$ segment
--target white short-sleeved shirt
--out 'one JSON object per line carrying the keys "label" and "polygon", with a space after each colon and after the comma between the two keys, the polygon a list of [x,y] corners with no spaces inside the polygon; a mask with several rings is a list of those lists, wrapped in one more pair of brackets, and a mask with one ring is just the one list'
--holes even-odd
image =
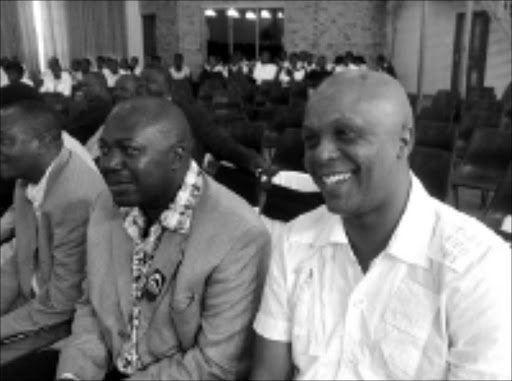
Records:
{"label": "white short-sleeved shirt", "polygon": [[51,71],[48,71],[43,74],[43,84],[40,90],[41,93],[60,93],[67,97],[71,96],[73,83],[71,75],[66,71],[62,71],[60,80],[55,78]]}
{"label": "white short-sleeved shirt", "polygon": [[261,84],[263,81],[267,81],[274,80],[277,73],[278,69],[277,65],[270,63],[265,63],[257,62],[254,69],[253,73],[253,77],[257,84]]}
{"label": "white short-sleeved shirt", "polygon": [[173,80],[180,80],[185,79],[190,77],[190,70],[187,66],[183,66],[181,70],[181,71],[176,70],[173,65],[169,68],[169,72]]}
{"label": "white short-sleeved shirt", "polygon": [[285,228],[272,258],[262,302],[254,326],[258,334],[268,339],[291,343],[296,379],[511,379],[511,253],[505,242],[479,222],[430,197],[417,179],[413,178],[412,186],[406,209],[386,249],[374,260],[367,273],[363,274],[351,249],[340,217],[332,214],[323,206],[293,221]]}

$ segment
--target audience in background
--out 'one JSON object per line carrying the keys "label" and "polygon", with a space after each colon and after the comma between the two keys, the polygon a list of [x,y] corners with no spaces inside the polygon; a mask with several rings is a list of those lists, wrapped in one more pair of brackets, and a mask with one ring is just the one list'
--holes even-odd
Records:
{"label": "audience in background", "polygon": [[303,81],[306,75],[306,68],[299,66],[298,55],[295,53],[291,53],[289,57],[289,61],[286,65],[280,68],[278,76],[278,79],[283,87],[286,87],[292,84]]}
{"label": "audience in background", "polygon": [[267,51],[263,51],[261,55],[261,60],[256,62],[252,75],[253,79],[255,80],[258,85],[265,81],[271,81],[275,80],[278,73],[278,69],[277,65],[271,62],[270,58],[270,53]]}
{"label": "audience in background", "polygon": [[59,59],[55,57],[51,57],[48,62],[48,70],[43,74],[42,78],[43,82],[40,92],[45,93],[59,93],[66,97],[70,97],[72,93],[73,80],[70,74],[62,69]]}
{"label": "audience in background", "polygon": [[75,100],[71,103],[69,119],[67,123],[67,129],[70,134],[85,145],[87,142],[96,132],[104,122],[112,107],[112,100],[108,90],[105,77],[100,72],[92,72],[85,75],[82,82],[82,89],[84,96],[82,100]]}
{"label": "audience in background", "polygon": [[395,78],[396,78],[396,73],[394,68],[392,64],[388,61],[384,55],[380,54],[379,54],[376,59],[376,70],[384,72],[390,75]]}
{"label": "audience in background", "polygon": [[128,60],[128,58],[124,57],[119,61],[119,75],[125,75],[132,74]]}
{"label": "audience in background", "polygon": [[171,79],[175,80],[179,80],[190,79],[190,70],[184,63],[183,55],[180,53],[176,53],[174,56],[173,63],[171,67],[169,68],[169,72],[171,76]]}
{"label": "audience in background", "polygon": [[139,62],[139,58],[137,56],[133,56],[130,58],[129,65],[130,69],[133,74],[138,75],[142,72],[142,67]]}
{"label": "audience in background", "polygon": [[100,168],[110,188],[115,206],[107,193],[101,197],[92,216],[89,231],[87,295],[77,305],[72,334],[61,353],[57,374],[60,379],[102,380],[108,372],[108,378],[201,380],[212,379],[246,379],[250,365],[251,325],[258,303],[270,246],[268,234],[250,207],[238,197],[209,178],[192,159],[192,136],[186,117],[178,107],[165,99],[149,98],[136,98],[117,105],[107,120],[100,142],[101,149]]}

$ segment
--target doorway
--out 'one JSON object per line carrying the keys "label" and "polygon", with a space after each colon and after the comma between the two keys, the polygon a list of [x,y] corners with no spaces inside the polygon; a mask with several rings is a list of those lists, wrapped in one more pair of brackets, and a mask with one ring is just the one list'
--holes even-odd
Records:
{"label": "doorway", "polygon": [[143,45],[144,53],[145,57],[151,57],[157,55],[156,32],[156,14],[148,14],[142,16],[143,26]]}
{"label": "doorway", "polygon": [[[472,93],[480,91],[483,89],[485,81],[485,75],[490,18],[486,11],[474,11],[472,17],[472,21],[470,35],[469,52],[467,65],[466,78],[466,91],[465,98],[468,99]],[[459,75],[461,68],[463,54],[462,50],[464,35],[465,13],[458,13],[456,16],[456,28],[452,64],[451,87],[452,92],[459,93]]]}

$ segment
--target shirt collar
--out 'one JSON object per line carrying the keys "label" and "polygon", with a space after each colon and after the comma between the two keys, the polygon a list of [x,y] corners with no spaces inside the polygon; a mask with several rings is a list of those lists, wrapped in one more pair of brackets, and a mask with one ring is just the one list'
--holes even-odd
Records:
{"label": "shirt collar", "polygon": [[[411,173],[412,181],[411,188],[405,210],[384,252],[389,254],[409,263],[426,267],[428,263],[428,248],[435,224],[435,214],[431,196],[427,193],[420,181]],[[315,246],[323,246],[333,244],[349,244],[342,220],[339,216],[329,212],[324,205],[323,210],[313,220],[309,220],[307,224],[300,226],[294,232],[292,240],[296,242],[304,243]]]}
{"label": "shirt collar", "polygon": [[[194,161],[192,161],[186,174],[182,185],[175,198],[168,208],[162,212],[158,221],[162,226],[171,231],[175,231],[184,234],[188,234],[189,232],[194,208],[199,200],[204,184],[204,175],[202,171]],[[129,232],[135,228],[142,231],[146,223],[143,213],[138,207],[133,208],[122,208],[125,229]]]}
{"label": "shirt collar", "polygon": [[431,197],[417,178],[411,174],[412,180],[411,188],[407,204],[399,223],[392,236],[385,252],[398,258],[408,263],[420,265],[424,267],[428,266],[429,261],[428,256],[428,251],[429,245],[435,226],[436,217],[435,210]]}
{"label": "shirt collar", "polygon": [[49,176],[51,172],[54,167],[58,157],[60,157],[60,153],[51,163],[46,170],[43,176],[37,184],[27,184],[26,191],[25,190],[26,196],[35,208],[39,208],[44,198],[48,182]]}

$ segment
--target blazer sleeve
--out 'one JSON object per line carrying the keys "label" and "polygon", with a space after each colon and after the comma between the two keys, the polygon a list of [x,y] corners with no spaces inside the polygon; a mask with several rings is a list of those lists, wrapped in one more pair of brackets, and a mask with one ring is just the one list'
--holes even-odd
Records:
{"label": "blazer sleeve", "polygon": [[75,304],[81,295],[81,284],[84,278],[86,231],[90,211],[88,202],[84,200],[70,203],[50,217],[52,240],[51,253],[52,257],[51,272],[48,283],[42,288],[37,296],[19,308],[1,317],[1,338],[19,333],[38,329],[64,321],[72,318],[74,312]]}
{"label": "blazer sleeve", "polygon": [[261,227],[254,227],[240,235],[240,239],[234,243],[229,253],[213,271],[208,278],[203,299],[204,306],[202,312],[200,328],[195,345],[185,352],[178,353],[163,359],[134,374],[131,379],[136,380],[175,379],[183,380],[216,379],[229,380],[246,378],[249,370],[250,349],[253,336],[251,325],[259,303],[263,281],[264,264],[270,254],[270,239],[267,232]]}
{"label": "blazer sleeve", "polygon": [[110,366],[110,361],[109,352],[103,339],[97,318],[88,296],[87,287],[87,282],[84,282],[84,296],[77,305],[72,330],[72,334],[61,352],[56,374],[57,379],[65,374],[72,374],[82,380],[102,380]]}

